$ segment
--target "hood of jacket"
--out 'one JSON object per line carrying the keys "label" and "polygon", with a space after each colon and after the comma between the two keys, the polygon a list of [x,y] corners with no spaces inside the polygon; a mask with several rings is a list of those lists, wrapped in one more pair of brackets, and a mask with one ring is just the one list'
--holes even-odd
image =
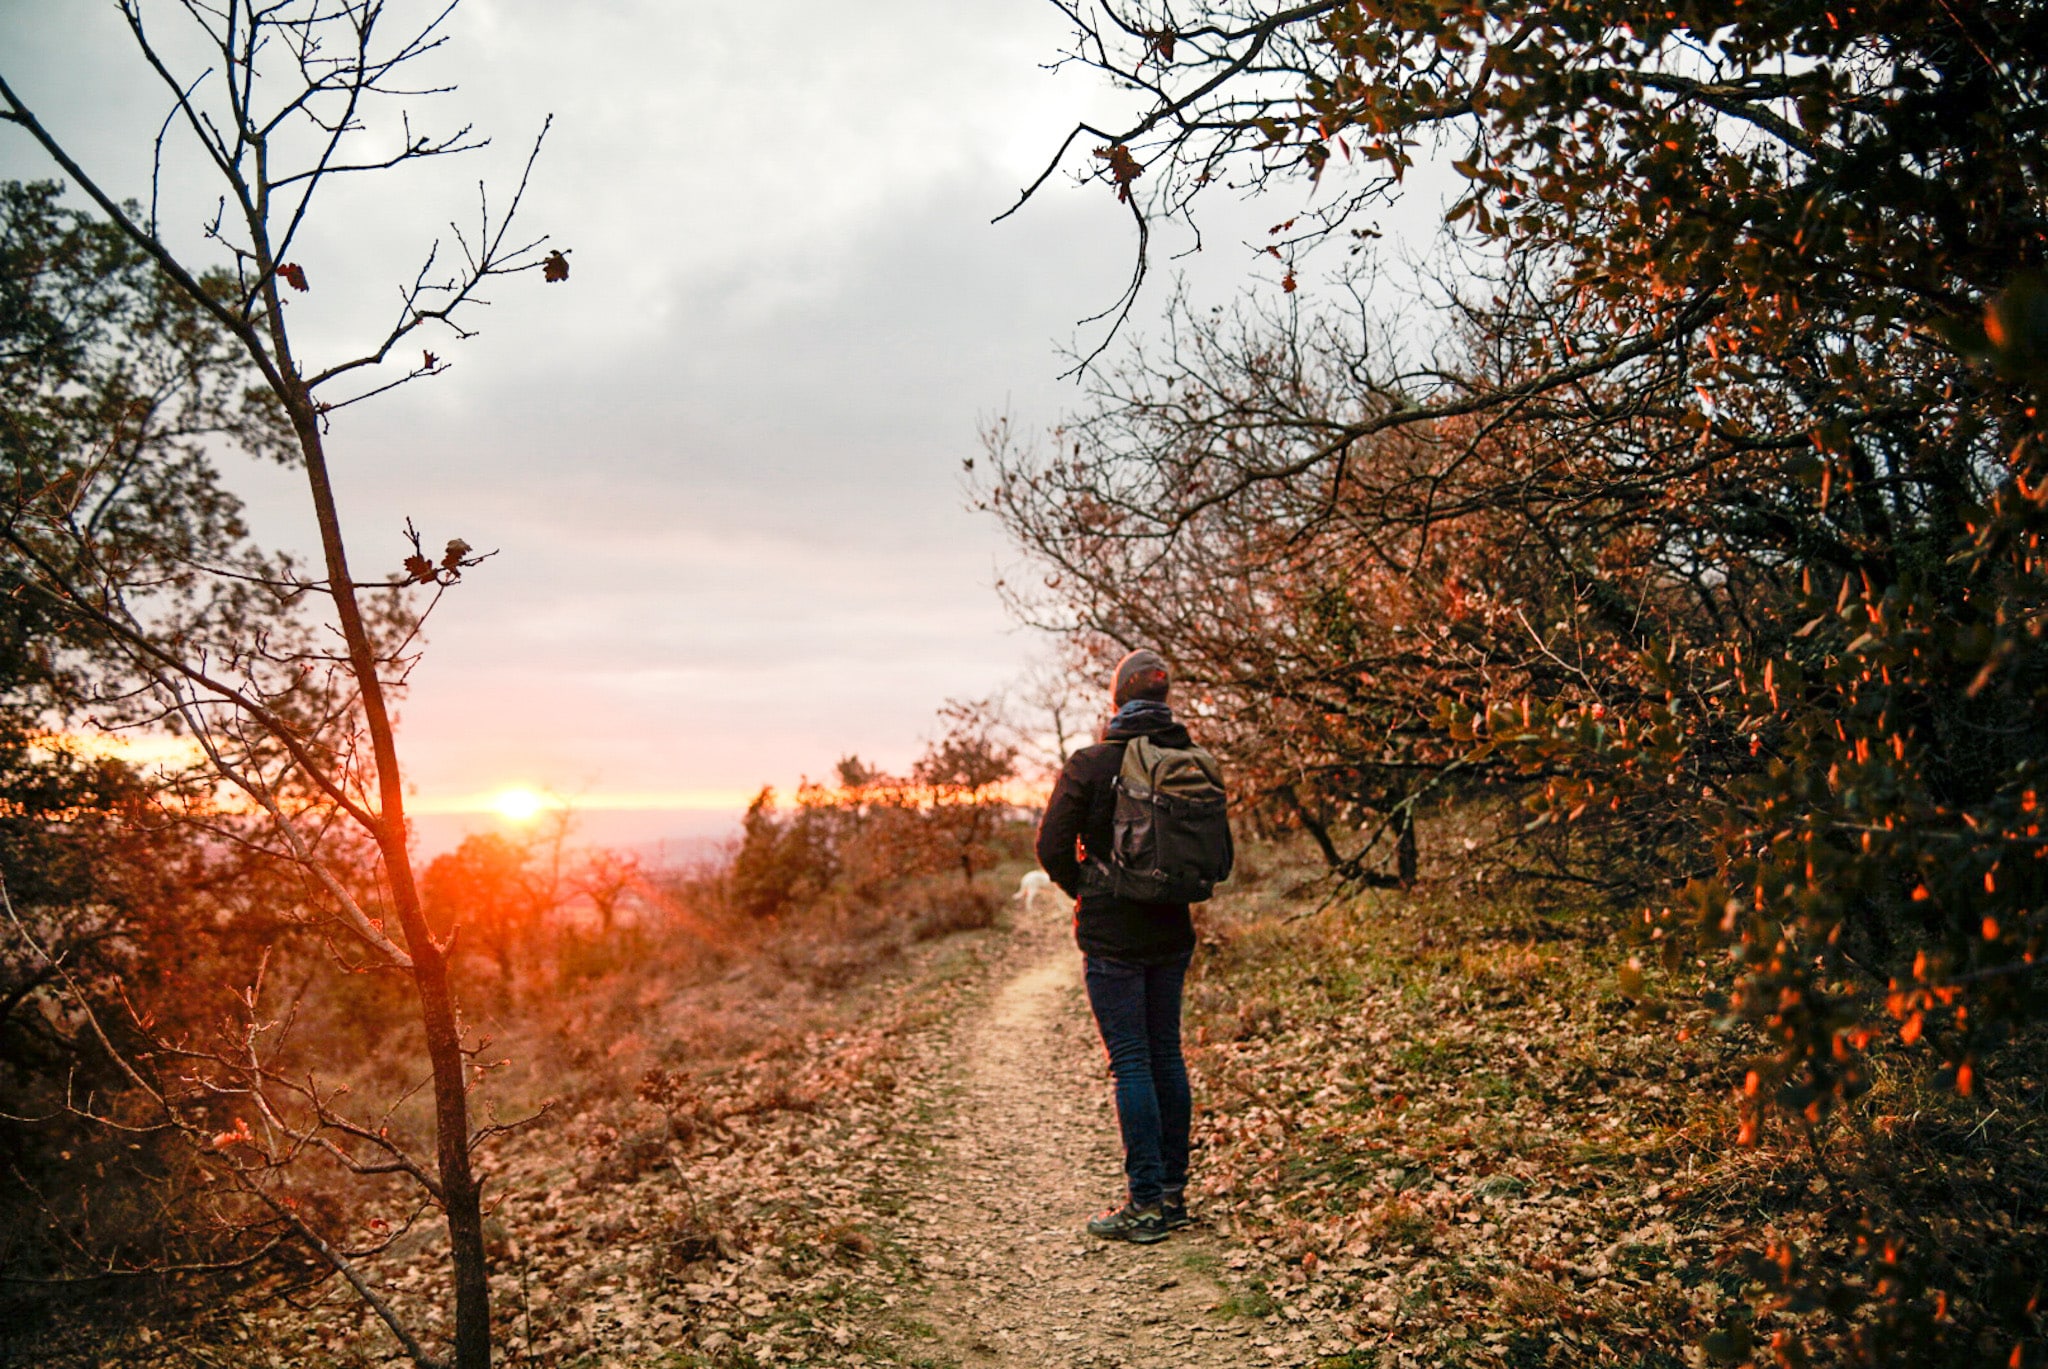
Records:
{"label": "hood of jacket", "polygon": [[1153,738],[1165,747],[1183,748],[1193,745],[1186,728],[1174,718],[1171,710],[1165,703],[1140,700],[1126,704],[1106,725],[1102,735],[1103,741],[1125,741],[1141,736]]}

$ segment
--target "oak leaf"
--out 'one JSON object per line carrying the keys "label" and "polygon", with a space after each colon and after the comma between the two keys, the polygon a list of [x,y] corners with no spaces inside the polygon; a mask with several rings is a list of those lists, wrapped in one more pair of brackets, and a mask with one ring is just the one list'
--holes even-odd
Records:
{"label": "oak leaf", "polygon": [[566,255],[559,249],[550,252],[543,260],[542,265],[544,281],[551,283],[565,281],[569,278],[570,267]]}
{"label": "oak leaf", "polygon": [[1144,169],[1124,144],[1120,143],[1095,149],[1094,155],[1108,163],[1108,172],[1118,188],[1118,200],[1129,202],[1131,184],[1144,173]]}
{"label": "oak leaf", "polygon": [[298,292],[305,292],[309,290],[306,274],[302,266],[296,263],[283,263],[276,268],[276,273]]}

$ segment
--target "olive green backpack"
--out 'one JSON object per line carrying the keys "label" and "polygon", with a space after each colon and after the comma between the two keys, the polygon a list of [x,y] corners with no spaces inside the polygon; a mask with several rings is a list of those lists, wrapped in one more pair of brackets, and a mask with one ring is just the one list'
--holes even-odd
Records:
{"label": "olive green backpack", "polygon": [[1128,740],[1116,782],[1109,873],[1116,894],[1135,901],[1162,903],[1200,902],[1209,898],[1215,886],[1228,878],[1235,860],[1221,767],[1212,755],[1200,747],[1170,748],[1143,736]]}

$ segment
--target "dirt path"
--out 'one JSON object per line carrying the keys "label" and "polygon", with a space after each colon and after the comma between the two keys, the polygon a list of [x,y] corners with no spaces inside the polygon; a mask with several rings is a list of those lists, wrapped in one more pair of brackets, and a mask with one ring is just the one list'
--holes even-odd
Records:
{"label": "dirt path", "polygon": [[1233,1253],[1201,1224],[1150,1247],[1096,1241],[1082,1231],[1088,1217],[1121,1199],[1121,1165],[1106,1069],[1085,1000],[1064,911],[1047,899],[1019,919],[1008,976],[973,1018],[961,1025],[951,1112],[939,1125],[938,1151],[905,1218],[904,1237],[930,1280],[930,1291],[908,1310],[958,1364],[1055,1366],[1236,1365],[1312,1360],[1307,1347],[1251,1318],[1237,1316],[1225,1278]]}

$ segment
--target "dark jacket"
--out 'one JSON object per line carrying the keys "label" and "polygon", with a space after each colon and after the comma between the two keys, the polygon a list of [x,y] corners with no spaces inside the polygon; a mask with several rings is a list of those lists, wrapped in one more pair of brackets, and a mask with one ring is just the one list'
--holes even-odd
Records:
{"label": "dark jacket", "polygon": [[1169,962],[1190,952],[1196,944],[1188,905],[1146,903],[1120,898],[1084,868],[1092,852],[1106,860],[1111,846],[1115,782],[1121,766],[1126,742],[1132,736],[1149,735],[1166,747],[1186,747],[1192,743],[1186,728],[1167,715],[1113,720],[1100,742],[1075,752],[1067,761],[1054,788],[1038,830],[1036,848],[1038,860],[1052,880],[1077,901],[1075,919],[1076,942],[1085,954],[1141,964]]}

